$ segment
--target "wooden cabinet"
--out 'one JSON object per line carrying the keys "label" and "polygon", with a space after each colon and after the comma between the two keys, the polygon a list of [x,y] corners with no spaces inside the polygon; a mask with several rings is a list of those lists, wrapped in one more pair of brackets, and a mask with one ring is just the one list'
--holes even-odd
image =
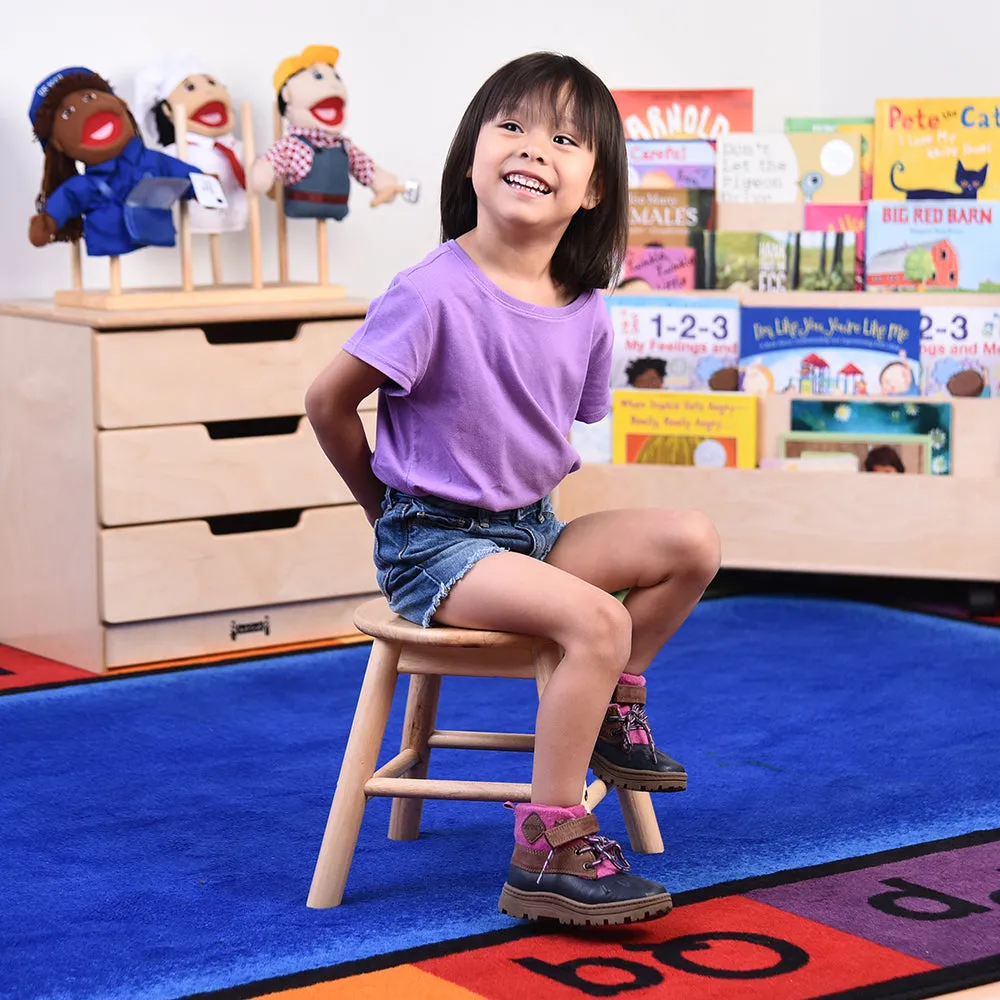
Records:
{"label": "wooden cabinet", "polygon": [[[308,384],[362,322],[368,303],[343,298],[319,302],[119,312],[58,308],[46,303],[8,303],[0,306],[0,642],[92,671],[356,634],[351,620],[356,605],[376,593],[371,534],[363,513],[323,454],[304,416],[304,395]],[[370,441],[374,441],[375,396],[360,407]]]}

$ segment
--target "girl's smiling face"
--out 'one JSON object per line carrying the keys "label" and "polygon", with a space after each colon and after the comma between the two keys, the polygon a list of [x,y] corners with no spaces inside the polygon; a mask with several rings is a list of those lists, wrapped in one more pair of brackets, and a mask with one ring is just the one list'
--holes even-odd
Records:
{"label": "girl's smiling face", "polygon": [[540,226],[556,230],[565,228],[578,210],[594,208],[598,202],[594,180],[595,153],[582,139],[573,121],[571,103],[561,100],[559,110],[539,106],[540,102],[523,101],[517,109],[485,123],[480,130],[470,174],[478,203],[480,224],[485,214],[500,227]]}

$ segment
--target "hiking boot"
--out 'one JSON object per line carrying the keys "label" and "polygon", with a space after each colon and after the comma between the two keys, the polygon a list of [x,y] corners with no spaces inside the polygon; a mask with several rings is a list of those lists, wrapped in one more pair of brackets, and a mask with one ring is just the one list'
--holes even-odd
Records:
{"label": "hiking boot", "polygon": [[622,674],[608,709],[591,757],[590,766],[595,775],[609,784],[638,791],[684,791],[687,786],[687,775],[684,766],[655,747],[644,707],[646,700],[645,678],[636,675]]}
{"label": "hiking boot", "polygon": [[672,906],[671,896],[662,885],[631,874],[618,843],[598,834],[598,820],[581,805],[570,808],[549,807],[532,803],[520,803],[515,806],[515,845],[506,881],[499,899],[498,910],[512,917],[526,919],[553,919],[563,924],[580,925],[604,925],[630,923],[653,919],[668,913]]}

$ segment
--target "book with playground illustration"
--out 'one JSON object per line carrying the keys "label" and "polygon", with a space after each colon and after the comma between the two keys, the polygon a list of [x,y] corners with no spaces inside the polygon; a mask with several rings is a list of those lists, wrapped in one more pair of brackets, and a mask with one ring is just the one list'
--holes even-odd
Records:
{"label": "book with playground illustration", "polygon": [[741,308],[740,352],[740,388],[751,394],[788,391],[803,395],[896,396],[919,396],[920,387],[920,334],[921,314],[919,309],[763,307]]}
{"label": "book with playground illustration", "polygon": [[865,233],[866,288],[872,291],[956,291],[994,293],[1000,290],[1000,202],[959,199],[944,200],[874,201],[869,203]]}
{"label": "book with playground illustration", "polygon": [[652,464],[712,468],[755,468],[757,460],[757,397],[736,392],[706,393],[628,389],[613,391],[612,426],[612,462],[622,464]]}

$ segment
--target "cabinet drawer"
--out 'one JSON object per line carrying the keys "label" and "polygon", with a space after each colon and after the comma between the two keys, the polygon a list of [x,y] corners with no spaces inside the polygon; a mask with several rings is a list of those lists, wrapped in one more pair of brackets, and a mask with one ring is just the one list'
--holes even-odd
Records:
{"label": "cabinet drawer", "polygon": [[294,526],[216,535],[208,521],[200,520],[105,529],[100,532],[102,618],[111,624],[365,593],[377,590],[372,554],[373,534],[359,505],[347,505],[303,510]]}
{"label": "cabinet drawer", "polygon": [[237,343],[242,331],[228,332],[224,342],[211,343],[207,331],[197,328],[95,334],[97,422],[102,429],[205,422],[303,414],[305,390],[363,320],[357,319],[300,323],[291,338]]}
{"label": "cabinet drawer", "polygon": [[[275,418],[266,429],[257,422],[236,427],[196,424],[99,432],[97,446],[99,468],[98,491],[101,523],[107,526],[139,524],[267,510],[314,507],[353,502],[353,497],[322,451],[306,418]],[[372,410],[361,414],[370,444],[374,444],[376,413]],[[219,437],[241,428],[259,433],[240,437]],[[291,427],[292,433],[260,433],[261,429],[282,430]]]}

